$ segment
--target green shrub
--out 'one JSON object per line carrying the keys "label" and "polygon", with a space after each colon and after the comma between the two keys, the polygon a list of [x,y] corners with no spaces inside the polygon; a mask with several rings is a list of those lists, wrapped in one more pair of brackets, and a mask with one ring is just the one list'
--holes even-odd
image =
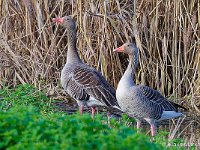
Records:
{"label": "green shrub", "polygon": [[[52,101],[41,92],[29,85],[24,85],[14,89],[3,88],[0,92],[0,149],[71,149],[99,149],[103,150],[112,149],[116,150],[119,149],[125,149],[123,150],[134,149],[142,150],[149,149],[167,149],[161,145],[166,145],[164,138],[157,137],[155,143],[150,142],[149,137],[142,134],[139,134],[133,129],[126,126],[127,116],[123,116],[120,122],[113,119],[111,121],[112,129],[105,123],[107,118],[100,115],[96,115],[94,120],[92,120],[90,114],[83,114],[81,117],[78,112],[72,115],[68,115],[62,112],[56,112],[54,107],[52,105]],[[172,149],[179,149],[175,147]]]}
{"label": "green shrub", "polygon": [[33,106],[15,105],[6,112],[1,111],[0,120],[0,149],[6,148],[13,149],[78,149],[160,149],[162,146],[151,143],[147,138],[142,135],[137,134],[134,130],[124,126],[117,128],[109,128],[106,124],[102,124],[100,115],[97,115],[93,121],[88,113],[81,116],[78,114],[68,115],[61,113],[55,113],[47,115],[43,115],[39,112],[37,108]]}
{"label": "green shrub", "polygon": [[26,84],[24,85],[20,85],[15,89],[3,88],[5,89],[0,89],[0,111],[5,111],[11,107],[16,105],[23,105],[27,106],[28,105],[32,105],[38,107],[40,111],[41,111],[44,113],[48,112],[53,111],[53,107],[51,107],[51,100],[42,92],[38,90],[34,87],[30,85]]}

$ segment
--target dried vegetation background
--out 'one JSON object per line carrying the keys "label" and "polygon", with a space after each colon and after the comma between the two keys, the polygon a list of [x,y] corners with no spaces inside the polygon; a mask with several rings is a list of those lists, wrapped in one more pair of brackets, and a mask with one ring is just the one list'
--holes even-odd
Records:
{"label": "dried vegetation background", "polygon": [[139,65],[135,79],[137,83],[141,83],[152,87],[160,91],[167,96],[170,96],[177,99],[176,101],[200,114],[200,27],[200,0],[104,0],[60,0],[56,1],[52,0],[0,0],[0,86],[4,85],[15,86],[20,83],[28,83],[33,84],[40,88],[45,88],[51,91],[57,92],[60,86],[59,83],[60,72],[66,60],[67,38],[63,28],[54,24],[52,18],[58,16],[73,15],[77,23],[78,35],[78,42],[77,46],[79,50],[81,58],[87,63],[101,71],[108,81],[116,87],[128,63],[127,56],[120,54],[113,54],[112,50],[116,47],[127,41],[134,41],[137,45],[140,52]]}

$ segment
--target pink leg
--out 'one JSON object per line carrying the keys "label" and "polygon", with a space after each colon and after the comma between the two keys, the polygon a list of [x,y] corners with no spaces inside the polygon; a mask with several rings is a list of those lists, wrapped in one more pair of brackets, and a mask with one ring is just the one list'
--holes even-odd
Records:
{"label": "pink leg", "polygon": [[92,115],[91,113],[92,119],[94,119],[95,109],[96,111],[95,107],[91,107],[92,111]]}
{"label": "pink leg", "polygon": [[141,125],[141,121],[137,121],[137,129],[139,129]]}
{"label": "pink leg", "polygon": [[140,130],[139,130],[141,126],[141,121],[137,119],[136,118],[137,128],[137,132],[138,134]]}
{"label": "pink leg", "polygon": [[83,111],[83,107],[82,104],[79,108],[80,115],[82,115]]}
{"label": "pink leg", "polygon": [[156,132],[156,128],[155,124],[150,124],[151,126],[151,135],[154,136],[155,136]]}
{"label": "pink leg", "polygon": [[108,122],[109,127],[110,125],[110,112],[108,110],[107,114]]}

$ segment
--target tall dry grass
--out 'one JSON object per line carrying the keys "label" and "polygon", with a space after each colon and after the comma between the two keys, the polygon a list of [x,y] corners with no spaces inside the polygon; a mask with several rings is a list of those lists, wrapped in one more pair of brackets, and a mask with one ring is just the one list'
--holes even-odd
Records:
{"label": "tall dry grass", "polygon": [[152,87],[159,90],[167,96],[184,98],[176,101],[190,107],[200,113],[200,40],[200,0],[194,0],[131,0],[84,0],[70,0],[66,1],[62,0],[57,1],[49,0],[1,0],[0,3],[0,65],[1,69],[0,76],[0,85],[10,85],[14,86],[20,83],[29,83],[34,84],[39,87],[53,88],[57,86],[59,82],[60,72],[65,63],[66,57],[67,38],[63,28],[52,23],[52,18],[56,16],[73,15],[77,23],[78,33],[78,42],[77,46],[80,51],[81,58],[88,64],[95,67],[116,87],[128,63],[126,55],[120,54],[113,54],[112,49],[127,41],[135,41],[140,51],[139,65],[135,79],[137,83],[141,83]]}

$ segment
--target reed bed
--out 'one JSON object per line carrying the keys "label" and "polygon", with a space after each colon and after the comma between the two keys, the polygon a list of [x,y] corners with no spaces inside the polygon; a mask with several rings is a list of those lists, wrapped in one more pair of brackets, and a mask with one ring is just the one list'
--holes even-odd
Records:
{"label": "reed bed", "polygon": [[116,87],[128,63],[126,55],[121,54],[113,54],[112,50],[123,43],[128,41],[132,41],[136,43],[140,51],[139,66],[135,77],[136,83],[141,83],[157,89],[167,96],[178,98],[177,102],[189,107],[200,113],[200,64],[200,32],[199,28],[200,20],[200,4],[199,0],[151,0],[140,0],[136,1],[126,0],[109,0],[94,0],[86,1],[82,0],[72,1],[66,1],[40,0],[36,1],[26,0],[0,0],[0,32],[1,36],[0,41],[0,65],[1,69],[0,78],[0,84],[14,86],[20,83],[29,83],[34,84],[38,87],[42,87],[53,88],[59,85],[60,72],[66,60],[66,51],[67,43],[65,31],[63,28],[52,23],[52,18],[57,16],[72,15],[75,19],[77,23],[78,35],[78,42],[77,46],[79,50],[81,58],[87,63],[101,71],[108,81]]}

